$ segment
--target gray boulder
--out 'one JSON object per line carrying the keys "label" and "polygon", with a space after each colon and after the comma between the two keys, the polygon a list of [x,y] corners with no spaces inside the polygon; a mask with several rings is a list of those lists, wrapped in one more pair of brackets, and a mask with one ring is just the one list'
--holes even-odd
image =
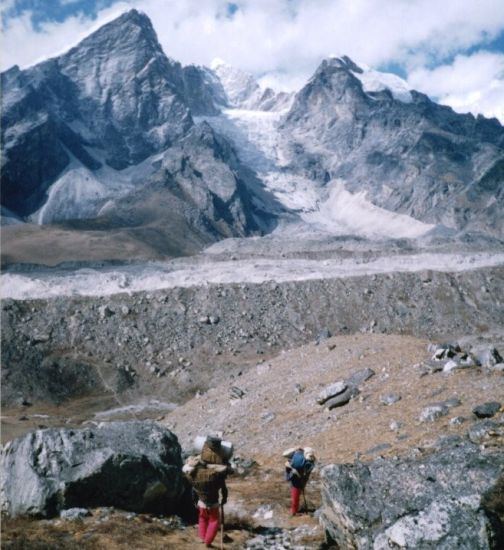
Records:
{"label": "gray boulder", "polygon": [[60,518],[67,520],[75,520],[90,516],[90,511],[86,508],[69,508],[71,509],[62,510],[60,514]]}
{"label": "gray boulder", "polygon": [[438,419],[442,417],[447,415],[450,409],[446,405],[442,404],[435,404],[424,408],[421,412],[419,418],[420,422],[433,422]]}
{"label": "gray boulder", "polygon": [[103,423],[94,428],[76,429],[52,428],[31,432],[6,444],[2,451],[2,478],[1,482],[2,512],[12,516],[54,517],[66,509],[111,506],[136,512],[182,513],[186,494],[186,486],[181,470],[181,449],[176,436],[168,430],[150,421],[130,421],[124,422]]}
{"label": "gray boulder", "polygon": [[501,406],[500,402],[493,401],[491,402],[487,402],[483,404],[479,405],[474,408],[472,412],[474,413],[476,417],[481,418],[488,418],[492,417],[500,410]]}
{"label": "gray boulder", "polygon": [[380,398],[381,403],[388,406],[393,404],[401,400],[401,396],[399,394],[395,393],[387,393],[389,394],[382,395]]}
{"label": "gray boulder", "polygon": [[344,392],[347,388],[347,384],[342,381],[338,381],[324,388],[319,394],[317,399],[317,403],[321,405],[325,403],[331,398]]}
{"label": "gray boulder", "polygon": [[371,368],[363,368],[356,371],[348,378],[344,382],[349,386],[355,386],[357,387],[361,385],[376,374]]}
{"label": "gray boulder", "polygon": [[375,374],[373,370],[369,368],[365,368],[354,372],[350,377],[342,381],[338,381],[324,388],[319,395],[316,402],[322,405],[324,404],[329,409],[345,405],[354,397],[360,393],[358,386],[361,385]]}
{"label": "gray boulder", "polygon": [[504,443],[504,422],[496,422],[492,420],[486,419],[472,425],[467,432],[468,437],[473,443],[483,445],[492,444],[492,440],[496,440],[500,439]]}
{"label": "gray boulder", "polygon": [[347,404],[353,397],[357,396],[360,392],[357,387],[349,386],[346,390],[336,396],[331,398],[325,402],[325,407],[330,410],[334,408],[342,406]]}
{"label": "gray boulder", "polygon": [[494,549],[502,546],[504,533],[501,514],[504,502],[502,465],[504,452],[500,447],[481,453],[478,446],[466,441],[447,441],[445,445],[419,457],[414,455],[403,458],[378,459],[368,464],[356,463],[352,465],[329,465],[322,470],[322,504],[320,520],[329,537],[341,547],[361,550],[398,548],[450,550],[454,548]]}
{"label": "gray boulder", "polygon": [[494,347],[490,345],[482,344],[483,345],[472,346],[471,352],[481,366],[490,368],[504,361],[498,350]]}

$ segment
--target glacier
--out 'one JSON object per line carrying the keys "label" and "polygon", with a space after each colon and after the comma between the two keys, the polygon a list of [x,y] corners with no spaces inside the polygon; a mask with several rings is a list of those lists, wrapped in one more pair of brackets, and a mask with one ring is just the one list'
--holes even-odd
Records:
{"label": "glacier", "polygon": [[271,258],[263,258],[221,261],[204,257],[172,260],[167,262],[153,262],[115,267],[87,268],[72,270],[56,268],[23,273],[19,272],[5,273],[0,276],[3,298],[23,299],[34,299],[61,296],[105,296],[120,293],[131,293],[141,291],[150,291],[178,287],[206,286],[212,284],[285,282],[354,277],[384,273],[405,272],[419,272],[427,269],[444,272],[461,272],[487,267],[504,265],[504,253],[468,253],[462,254],[420,253],[414,254],[386,255],[368,260],[333,258],[324,260]]}

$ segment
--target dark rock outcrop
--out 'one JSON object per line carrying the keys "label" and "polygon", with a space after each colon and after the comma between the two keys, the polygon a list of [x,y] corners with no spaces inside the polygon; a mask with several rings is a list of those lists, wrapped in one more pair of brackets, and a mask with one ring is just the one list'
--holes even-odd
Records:
{"label": "dark rock outcrop", "polygon": [[35,431],[7,443],[2,450],[2,511],[11,516],[53,517],[59,514],[61,510],[80,507],[112,506],[136,512],[148,511],[157,512],[183,513],[186,496],[186,486],[181,471],[182,464],[181,449],[176,436],[168,430],[152,422],[129,421],[106,423],[80,430],[56,428]]}
{"label": "dark rock outcrop", "polygon": [[164,149],[185,133],[193,124],[189,110],[170,78],[174,70],[170,61],[163,53],[149,19],[133,9],[98,30],[62,56],[46,61],[23,71],[14,68],[2,74],[2,146],[4,150],[4,160],[2,170],[2,203],[16,213],[23,215],[31,214],[45,202],[45,191],[70,161],[66,151],[70,151],[89,170],[102,166],[97,157],[103,155],[107,164],[116,169],[121,169],[141,161],[150,155]]}
{"label": "dark rock outcrop", "polygon": [[504,496],[502,492],[504,451],[498,448],[482,450],[466,440],[451,438],[419,456],[412,455],[405,458],[378,459],[368,464],[356,463],[352,465],[329,465],[322,470],[322,502],[321,521],[329,536],[342,548],[383,550],[391,548],[408,548],[417,550],[465,548],[496,549],[504,542],[502,515]]}

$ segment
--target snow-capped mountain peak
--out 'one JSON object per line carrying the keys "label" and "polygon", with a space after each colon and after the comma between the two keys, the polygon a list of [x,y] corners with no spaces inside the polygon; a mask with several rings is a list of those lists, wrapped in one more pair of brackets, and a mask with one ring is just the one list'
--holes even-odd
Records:
{"label": "snow-capped mountain peak", "polygon": [[213,60],[211,67],[220,80],[228,98],[230,106],[235,107],[246,108],[250,106],[255,102],[259,101],[262,94],[262,91],[259,85],[252,75],[246,72],[229,65],[219,58]]}
{"label": "snow-capped mountain peak", "polygon": [[373,69],[365,64],[355,62],[347,56],[339,56],[331,55],[330,59],[339,63],[341,67],[351,72],[362,84],[363,91],[367,93],[378,92],[385,90],[389,91],[395,99],[407,103],[412,102],[412,96],[407,82],[396,74],[377,71]]}
{"label": "snow-capped mountain peak", "polygon": [[[309,82],[295,95],[262,88],[252,75],[217,58],[210,68],[191,65],[185,67],[165,56],[149,18],[133,9],[99,29],[63,55],[22,71],[16,67],[2,74],[2,206],[19,218],[51,223],[70,218],[112,217],[131,223],[150,223],[153,216],[164,227],[173,218],[211,241],[223,235],[244,235],[297,221],[302,225],[335,234],[342,231],[367,236],[381,235],[416,237],[441,224],[454,230],[469,228],[504,236],[501,212],[504,130],[498,122],[455,113],[408,89],[407,83],[395,75],[376,71],[345,56],[330,56],[322,62]],[[213,129],[199,124],[204,118]]]}
{"label": "snow-capped mountain peak", "polygon": [[289,107],[294,94],[282,92],[278,93],[271,88],[263,88],[251,74],[228,64],[220,58],[217,58],[212,61],[211,66],[212,71],[218,78],[224,90],[227,97],[227,102],[229,107],[249,110],[270,111],[280,111]]}

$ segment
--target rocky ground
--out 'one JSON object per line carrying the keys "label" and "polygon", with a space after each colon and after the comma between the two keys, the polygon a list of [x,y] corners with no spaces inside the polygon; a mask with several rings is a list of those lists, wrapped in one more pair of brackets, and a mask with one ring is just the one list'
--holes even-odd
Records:
{"label": "rocky ground", "polygon": [[35,300],[2,300],[2,402],[6,406],[24,402],[46,401],[60,403],[70,398],[81,398],[102,393],[119,394],[121,403],[147,396],[166,402],[183,402],[193,395],[238,375],[241,369],[296,345],[316,340],[319,335],[365,333],[410,334],[439,339],[488,334],[493,338],[502,337],[503,316],[501,291],[503,287],[504,269],[498,266],[453,273],[446,273],[427,270],[410,273],[388,273],[328,279],[282,282],[216,284],[98,297],[77,296]]}
{"label": "rocky ground", "polygon": [[[183,447],[188,448],[194,436],[212,432],[222,433],[224,438],[234,441],[239,455],[256,460],[267,467],[282,466],[281,451],[294,445],[310,446],[316,449],[321,464],[332,462],[351,462],[357,457],[368,458],[378,455],[398,454],[409,448],[433,443],[442,432],[453,434],[464,432],[472,416],[472,409],[482,402],[503,400],[504,380],[502,372],[476,367],[446,372],[432,372],[428,341],[406,336],[367,334],[357,334],[330,338],[286,351],[270,361],[261,361],[240,376],[233,376],[228,382],[197,396],[166,416],[162,422],[180,436]],[[347,405],[331,409],[317,402],[319,394],[330,384],[350,378],[352,374],[370,368],[375,374],[360,385],[360,392]],[[434,404],[453,400],[454,405],[449,405],[444,415],[435,422],[421,421],[422,410]],[[457,417],[465,420],[452,424],[451,420]]]}
{"label": "rocky ground", "polygon": [[[471,367],[442,371],[449,359],[431,360],[434,352],[428,341],[407,336],[372,334],[356,334],[327,338],[287,350],[275,357],[263,359],[214,388],[199,394],[171,412],[160,414],[156,410],[157,420],[177,434],[186,452],[190,452],[194,436],[214,430],[235,443],[237,474],[230,481],[230,498],[226,508],[227,523],[225,548],[323,548],[325,535],[318,523],[316,510],[320,504],[319,468],[330,463],[350,463],[357,459],[365,463],[380,456],[402,456],[415,449],[420,453],[427,452],[443,436],[464,435],[479,421],[472,410],[484,402],[503,402],[504,378],[499,368]],[[3,522],[3,547],[12,548],[130,548],[133,540],[136,548],[193,548],[197,545],[194,526],[183,527],[173,519],[95,508],[89,517],[75,520],[60,519],[39,521],[9,520]],[[292,519],[288,514],[288,487],[283,478],[283,449],[297,444],[314,446],[320,461],[307,490],[308,512]],[[69,401],[63,408],[20,407],[3,412],[4,433],[19,433],[35,423],[60,424],[70,419],[76,426],[100,421],[100,416],[85,413],[86,403]],[[331,384],[348,378],[364,369],[372,369],[375,374],[359,385],[360,393],[343,406],[330,410],[317,402],[322,391]],[[50,413],[46,419],[38,417],[42,410]],[[495,437],[483,445],[503,442]],[[439,414],[431,410],[439,405]],[[124,410],[118,416],[129,414]]]}
{"label": "rocky ground", "polygon": [[[5,299],[2,303],[2,444],[33,429],[49,427],[83,428],[114,420],[152,419],[177,434],[185,455],[191,453],[194,437],[215,431],[235,444],[236,474],[230,481],[230,498],[226,508],[226,548],[325,549],[325,531],[319,524],[322,486],[321,469],[328,464],[366,464],[395,457],[428,457],[443,438],[470,437],[492,452],[502,440],[504,382],[500,358],[490,348],[504,351],[502,296],[504,269],[498,265],[452,272],[425,269],[412,272],[384,272],[308,280],[211,283],[137,292],[127,291],[107,296],[62,296],[45,299]],[[6,519],[2,522],[2,548],[193,548],[198,545],[195,528],[172,518],[105,508],[90,508],[85,517],[42,520]],[[284,480],[282,451],[295,444],[315,447],[319,463],[306,491],[308,509],[294,519],[288,514],[289,490]],[[217,245],[199,258],[188,259],[187,272],[207,263],[241,265],[242,261],[254,262],[245,240]],[[315,251],[312,260],[350,259],[363,266],[385,254],[357,241],[336,253],[337,240]],[[475,407],[494,402],[493,423],[481,429]],[[457,342],[460,346],[440,353],[432,343]],[[295,260],[301,252],[293,240],[285,258]],[[398,242],[387,257],[396,258],[407,252]],[[257,257],[274,258],[266,242]]]}

